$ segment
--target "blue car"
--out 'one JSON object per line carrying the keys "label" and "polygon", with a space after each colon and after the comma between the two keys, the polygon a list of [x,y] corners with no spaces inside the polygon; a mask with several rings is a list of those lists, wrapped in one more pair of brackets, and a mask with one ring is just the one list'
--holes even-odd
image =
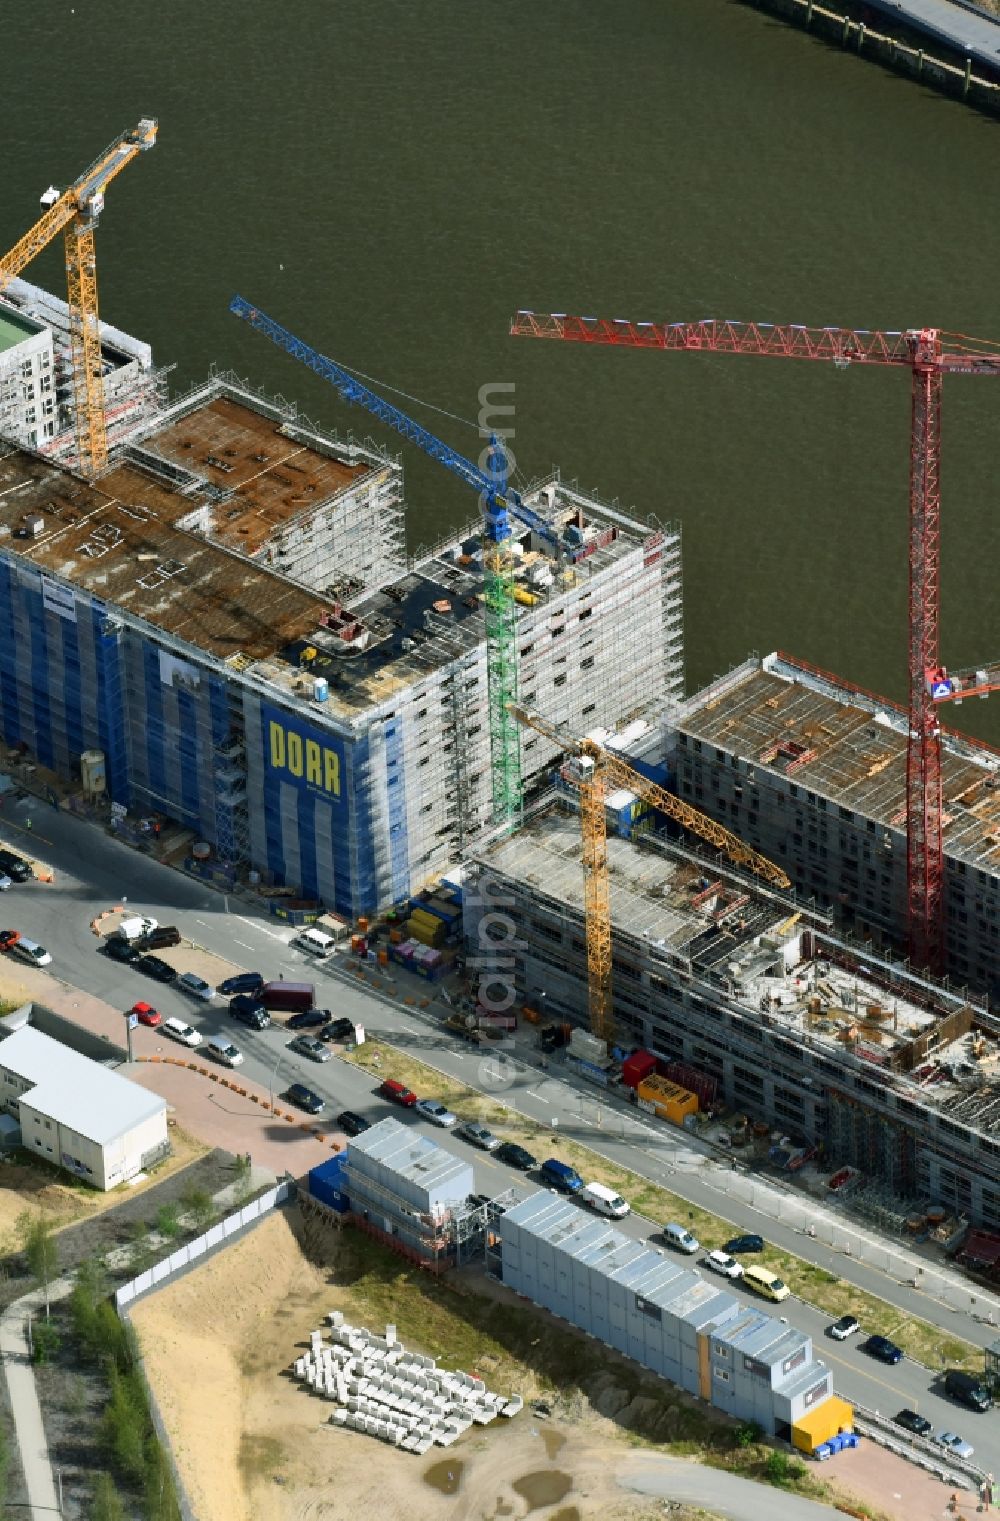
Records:
{"label": "blue car", "polygon": [[560,1192],[570,1194],[578,1193],[583,1187],[583,1179],[572,1167],[554,1158],[550,1158],[543,1162],[540,1171],[542,1180]]}
{"label": "blue car", "polygon": [[227,995],[248,994],[257,992],[264,984],[264,976],[258,972],[243,972],[227,978],[219,984],[217,990],[220,994]]}
{"label": "blue car", "polygon": [[872,1335],[863,1344],[864,1350],[882,1362],[889,1364],[896,1364],[902,1361],[904,1354],[898,1346],[886,1337],[879,1335]]}

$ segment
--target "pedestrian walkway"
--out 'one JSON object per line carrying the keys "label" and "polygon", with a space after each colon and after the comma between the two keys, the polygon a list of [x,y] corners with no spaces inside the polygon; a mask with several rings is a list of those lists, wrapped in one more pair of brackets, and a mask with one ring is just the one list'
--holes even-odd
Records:
{"label": "pedestrian walkway", "polygon": [[631,1460],[618,1474],[619,1487],[644,1495],[701,1506],[732,1521],[760,1521],[764,1515],[771,1521],[830,1521],[837,1515],[828,1506],[727,1472],[701,1466],[693,1462],[656,1455],[648,1455]]}
{"label": "pedestrian walkway", "polygon": [[869,4],[880,13],[908,23],[917,30],[957,51],[996,67],[1000,50],[1000,17],[992,17],[948,0],[869,0]]}
{"label": "pedestrian walkway", "polygon": [[[30,1355],[28,1330],[29,1320],[44,1312],[46,1297],[44,1289],[33,1291],[7,1308],[0,1320],[0,1349],[11,1405],[19,1457],[24,1476],[31,1521],[48,1521],[61,1514]],[[48,1296],[50,1305],[68,1297],[73,1285],[71,1279],[61,1279],[50,1286]]]}

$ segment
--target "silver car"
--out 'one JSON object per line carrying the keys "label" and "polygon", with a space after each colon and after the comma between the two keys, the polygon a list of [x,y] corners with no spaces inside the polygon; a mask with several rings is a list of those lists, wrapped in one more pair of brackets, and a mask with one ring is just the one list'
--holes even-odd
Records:
{"label": "silver car", "polygon": [[458,1127],[457,1133],[476,1147],[488,1152],[492,1152],[501,1144],[500,1139],[493,1134],[488,1128],[477,1122],[467,1122]]}
{"label": "silver car", "polygon": [[415,1108],[417,1112],[431,1123],[442,1128],[451,1128],[457,1124],[457,1116],[437,1101],[430,1099],[418,1100]]}
{"label": "silver car", "polygon": [[288,1045],[288,1049],[296,1053],[318,1062],[324,1062],[330,1060],[332,1054],[328,1046],[318,1039],[307,1035],[301,1035],[294,1038]]}
{"label": "silver car", "polygon": [[182,991],[205,1001],[214,1001],[217,995],[214,988],[203,979],[192,972],[184,972],[176,980],[175,986]]}
{"label": "silver car", "polygon": [[965,1459],[972,1458],[974,1451],[973,1446],[959,1436],[949,1431],[941,1431],[935,1435],[935,1442],[947,1449],[953,1456]]}

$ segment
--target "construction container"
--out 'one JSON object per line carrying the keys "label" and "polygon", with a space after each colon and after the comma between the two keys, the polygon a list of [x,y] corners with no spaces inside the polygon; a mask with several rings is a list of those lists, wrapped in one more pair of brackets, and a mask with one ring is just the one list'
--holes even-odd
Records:
{"label": "construction container", "polygon": [[803,1413],[792,1425],[792,1445],[800,1451],[810,1453],[841,1432],[848,1433],[853,1431],[853,1407],[839,1396],[832,1394],[814,1409]]}
{"label": "construction container", "polygon": [[683,1126],[685,1118],[698,1113],[698,1099],[696,1094],[656,1074],[642,1080],[637,1087],[637,1095],[640,1102],[648,1106],[659,1117],[679,1126]]}
{"label": "construction container", "polygon": [[698,1098],[700,1111],[705,1111],[713,1107],[716,1101],[719,1085],[716,1077],[682,1062],[671,1062],[666,1064],[658,1063],[658,1071],[662,1076],[695,1094]]}
{"label": "construction container", "polygon": [[309,1194],[320,1202],[344,1214],[349,1208],[349,1200],[345,1192],[346,1182],[346,1152],[342,1152],[310,1170],[308,1177]]}
{"label": "construction container", "polygon": [[626,1087],[634,1089],[646,1078],[655,1073],[657,1065],[656,1058],[649,1052],[645,1050],[639,1050],[631,1054],[622,1064],[622,1082]]}
{"label": "construction container", "polygon": [[523,1005],[521,1011],[522,1017],[527,1022],[534,1025],[539,1023],[541,1018],[540,1012],[528,1005]]}
{"label": "construction container", "polygon": [[437,893],[422,904],[417,912],[424,913],[441,919],[450,928],[456,928],[460,923],[462,916],[461,906],[443,894]]}
{"label": "construction container", "polygon": [[358,918],[357,923],[357,929],[360,934],[366,934],[369,927],[369,919],[363,916]]}
{"label": "construction container", "polygon": [[444,944],[446,933],[443,921],[439,920],[432,920],[429,924],[426,919],[411,916],[406,925],[407,935],[412,939],[420,942],[429,947],[440,948]]}
{"label": "construction container", "polygon": [[388,951],[384,949],[380,949],[377,954],[378,964],[383,966],[387,965],[389,960]]}

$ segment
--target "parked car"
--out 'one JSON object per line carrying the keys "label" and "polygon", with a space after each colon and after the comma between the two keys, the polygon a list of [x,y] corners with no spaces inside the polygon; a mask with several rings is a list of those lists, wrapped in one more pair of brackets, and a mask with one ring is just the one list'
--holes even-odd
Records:
{"label": "parked car", "polygon": [[134,964],[139,958],[141,952],[136,945],[115,935],[111,935],[105,938],[99,948],[111,959],[119,963]]}
{"label": "parked car", "polygon": [[974,1447],[958,1435],[949,1431],[941,1431],[935,1435],[934,1441],[949,1451],[953,1456],[965,1459],[971,1458],[974,1453]]}
{"label": "parked car", "polygon": [[243,972],[224,979],[217,987],[217,991],[224,996],[253,993],[264,985],[264,977],[258,972]]}
{"label": "parked car", "polygon": [[244,1057],[242,1052],[224,1036],[217,1036],[210,1037],[206,1048],[207,1054],[223,1065],[233,1068],[243,1064]]}
{"label": "parked car", "polygon": [[138,942],[158,928],[158,921],[152,917],[140,915],[131,915],[124,918],[119,925],[116,933],[119,938],[133,942]]}
{"label": "parked car", "polygon": [[39,967],[51,964],[53,956],[42,946],[22,935],[11,948],[12,955],[34,966]]}
{"label": "parked car", "polygon": [[10,889],[13,885],[12,878],[1,870],[0,871],[0,892]]}
{"label": "parked car", "polygon": [[833,1338],[840,1341],[846,1340],[852,1335],[859,1331],[860,1327],[858,1320],[852,1315],[848,1314],[841,1317],[828,1327],[828,1334]]}
{"label": "parked car", "polygon": [[620,1219],[629,1214],[630,1206],[615,1190],[596,1182],[587,1182],[578,1195],[580,1201],[597,1213],[609,1218]]}
{"label": "parked car", "polygon": [[288,1049],[313,1061],[324,1062],[331,1059],[331,1053],[328,1047],[322,1042],[314,1037],[306,1035],[298,1035],[288,1045]]}
{"label": "parked car", "polygon": [[662,1233],[666,1243],[688,1255],[693,1255],[700,1250],[700,1243],[694,1235],[679,1223],[675,1222],[668,1222],[662,1228]]}
{"label": "parked car", "polygon": [[30,880],[34,874],[30,862],[13,852],[6,849],[0,849],[0,869],[16,882],[24,882]]}
{"label": "parked car", "polygon": [[437,1101],[430,1099],[418,1100],[415,1108],[416,1112],[433,1124],[441,1128],[450,1128],[456,1125],[458,1117]]}
{"label": "parked car", "polygon": [[886,1337],[879,1335],[870,1335],[862,1345],[863,1349],[870,1355],[887,1364],[898,1364],[903,1358],[904,1354],[898,1346]]}
{"label": "parked car", "polygon": [[286,1024],[287,1029],[294,1030],[323,1027],[330,1021],[330,1011],[316,1008],[311,1008],[291,1015]]}
{"label": "parked car", "polygon": [[346,1110],[337,1115],[336,1122],[339,1129],[349,1136],[355,1136],[370,1128],[371,1122],[352,1111]]}
{"label": "parked car", "polygon": [[196,1047],[202,1044],[202,1035],[180,1019],[172,1017],[163,1021],[161,1028],[163,1034],[189,1047]]}
{"label": "parked car", "polygon": [[310,983],[295,983],[280,979],[262,984],[256,996],[270,1011],[297,1012],[309,1009],[315,1006],[315,986]]}
{"label": "parked car", "polygon": [[325,1100],[305,1085],[300,1083],[294,1083],[285,1092],[283,1096],[287,1101],[313,1115],[319,1114],[325,1106]]}
{"label": "parked car", "polygon": [[133,1004],[128,1013],[136,1016],[140,1024],[151,1027],[159,1026],[162,1022],[162,1015],[148,1002],[140,1001]]}
{"label": "parked car", "polygon": [[266,1028],[270,1025],[270,1015],[264,1005],[257,1001],[256,997],[252,994],[237,994],[229,1001],[229,1011],[230,1015],[251,1028],[259,1030]]}
{"label": "parked car", "polygon": [[176,985],[179,990],[204,1001],[213,1001],[216,997],[215,989],[204,979],[192,972],[183,972],[176,978]]}
{"label": "parked car", "polygon": [[705,1260],[705,1265],[714,1271],[732,1280],[741,1277],[743,1273],[743,1266],[732,1256],[721,1250],[715,1250],[708,1253]]}
{"label": "parked car", "polygon": [[460,1135],[471,1144],[482,1150],[489,1152],[495,1151],[501,1143],[499,1138],[494,1135],[488,1128],[477,1122],[470,1121],[464,1123],[457,1128],[456,1134]]}
{"label": "parked car", "polygon": [[333,937],[317,929],[311,927],[303,930],[290,941],[291,945],[317,957],[325,958],[331,955],[336,949],[336,942]]}
{"label": "parked car", "polygon": [[932,1434],[932,1423],[928,1420],[911,1409],[903,1409],[892,1418],[894,1422],[912,1433],[921,1436]]}
{"label": "parked car", "polygon": [[737,1236],[726,1242],[723,1249],[730,1254],[753,1253],[763,1251],[765,1243],[761,1235],[751,1234]]}
{"label": "parked car", "polygon": [[578,1194],[584,1186],[584,1180],[572,1167],[554,1158],[548,1158],[541,1164],[540,1173],[543,1181],[551,1187],[562,1193]]}
{"label": "parked car", "polygon": [[403,1084],[393,1079],[385,1079],[376,1090],[376,1094],[404,1107],[414,1107],[417,1102],[417,1096]]}
{"label": "parked car", "polygon": [[536,1158],[524,1148],[513,1142],[503,1142],[496,1150],[495,1155],[498,1160],[520,1171],[526,1172],[537,1166]]}
{"label": "parked car", "polygon": [[161,983],[169,983],[174,981],[177,975],[176,970],[159,957],[152,954],[143,954],[134,963],[136,970],[150,976]]}
{"label": "parked car", "polygon": [[354,1041],[356,1030],[355,1022],[349,1018],[341,1017],[330,1022],[323,1028],[320,1038],[332,1042]]}
{"label": "parked car", "polygon": [[20,931],[13,929],[0,930],[0,952],[9,952],[17,943],[20,938]]}
{"label": "parked car", "polygon": [[140,937],[135,943],[141,951],[147,951],[173,947],[181,943],[182,937],[178,929],[172,926],[159,926]]}

